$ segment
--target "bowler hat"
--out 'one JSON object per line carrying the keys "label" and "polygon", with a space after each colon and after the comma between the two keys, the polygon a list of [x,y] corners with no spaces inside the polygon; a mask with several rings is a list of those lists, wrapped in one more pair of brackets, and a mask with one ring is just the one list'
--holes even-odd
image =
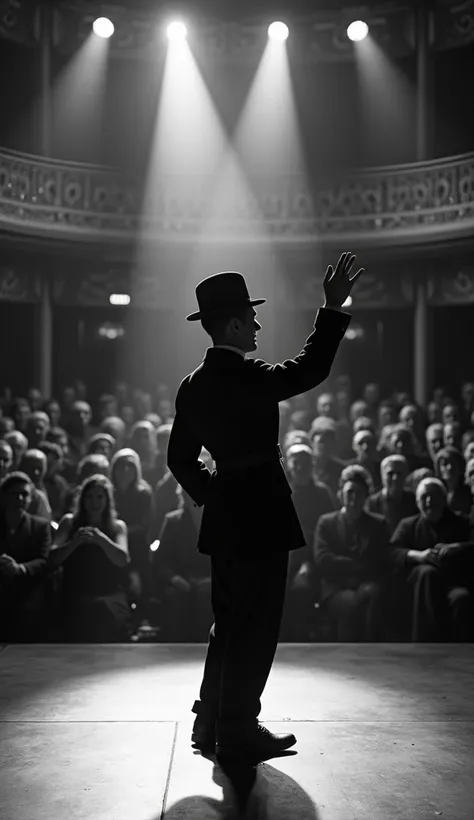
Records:
{"label": "bowler hat", "polygon": [[264,303],[267,299],[250,299],[245,280],[241,273],[232,271],[216,273],[205,279],[198,284],[195,291],[200,311],[190,314],[186,318],[189,322],[227,314],[231,311]]}

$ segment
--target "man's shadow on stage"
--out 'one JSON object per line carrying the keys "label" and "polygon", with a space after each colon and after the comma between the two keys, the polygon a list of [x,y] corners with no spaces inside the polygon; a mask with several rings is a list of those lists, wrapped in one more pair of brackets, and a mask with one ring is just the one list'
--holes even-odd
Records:
{"label": "man's shadow on stage", "polygon": [[[270,765],[268,761],[262,761],[255,765],[247,764],[219,765],[214,754],[199,753],[196,749],[195,754],[199,754],[214,764],[212,775],[213,782],[222,788],[222,800],[200,795],[190,796],[169,807],[163,816],[163,820],[176,820],[185,816],[192,820],[233,820],[239,818],[247,820],[285,820],[289,818],[309,820],[319,820],[320,815],[310,797],[295,780]],[[296,751],[289,750],[273,756],[271,759],[296,755]]]}

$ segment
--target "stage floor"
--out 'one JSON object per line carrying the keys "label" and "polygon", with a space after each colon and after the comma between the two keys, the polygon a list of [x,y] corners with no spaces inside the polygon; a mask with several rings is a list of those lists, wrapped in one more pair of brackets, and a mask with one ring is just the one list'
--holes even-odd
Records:
{"label": "stage floor", "polygon": [[204,757],[191,745],[192,703],[198,697],[206,644],[69,645],[12,645],[0,648],[0,820],[175,820],[228,820],[239,817],[272,820],[464,820],[474,820],[474,644],[280,644],[263,698],[260,718],[273,732],[293,731],[299,742],[283,756],[258,765],[246,811],[237,810],[236,785],[211,757]]}

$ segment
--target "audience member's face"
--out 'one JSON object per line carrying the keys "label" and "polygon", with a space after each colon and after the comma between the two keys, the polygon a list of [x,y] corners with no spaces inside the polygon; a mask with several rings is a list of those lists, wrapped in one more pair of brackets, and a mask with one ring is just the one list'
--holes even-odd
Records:
{"label": "audience member's face", "polygon": [[27,446],[16,434],[10,438],[9,442],[13,452],[13,457],[15,465],[18,466],[27,450]]}
{"label": "audience member's face", "polygon": [[99,486],[95,486],[87,490],[84,497],[84,506],[86,513],[90,519],[95,520],[99,519],[103,514],[106,508],[107,502],[107,494],[105,489]]}
{"label": "audience member's face", "polygon": [[32,411],[36,411],[41,409],[43,403],[43,399],[40,391],[36,389],[31,389],[28,393],[28,397],[30,406]]}
{"label": "audience member's face", "polygon": [[367,430],[362,430],[355,434],[353,438],[353,449],[358,459],[362,461],[370,460],[374,458],[376,448],[375,439],[372,433]]}
{"label": "audience member's face", "polygon": [[333,442],[331,436],[328,435],[322,432],[316,432],[313,437],[312,442],[313,452],[316,458],[323,458],[331,456],[333,449]]}
{"label": "audience member's face", "polygon": [[25,512],[28,508],[31,502],[31,489],[29,485],[20,481],[11,486],[4,496],[4,500],[6,511],[12,514]]}
{"label": "audience member's face", "polygon": [[472,459],[474,458],[474,441],[471,441],[467,446],[464,451],[464,457],[466,464]]}
{"label": "audience member's face", "polygon": [[444,446],[453,446],[460,450],[461,444],[461,432],[459,424],[455,422],[456,423],[451,423],[445,424],[444,429]]}
{"label": "audience member's face", "polygon": [[20,429],[24,429],[26,427],[27,423],[29,417],[31,412],[30,408],[28,404],[21,404],[17,407],[16,414],[17,424]]}
{"label": "audience member's face", "polygon": [[34,443],[38,443],[45,440],[45,437],[49,427],[48,421],[40,416],[41,417],[36,417],[30,418],[27,429],[28,433],[27,437],[28,437],[30,446]]}
{"label": "audience member's face", "polygon": [[139,428],[135,434],[135,442],[141,453],[150,453],[152,449],[152,439],[151,432],[146,428]]}
{"label": "audience member's face", "polygon": [[474,383],[468,382],[463,385],[461,392],[463,401],[467,407],[471,407],[474,401]]}
{"label": "audience member's face", "polygon": [[372,406],[376,405],[379,401],[380,396],[379,387],[376,383],[369,383],[364,386],[363,397],[365,402]]}
{"label": "audience member's face", "polygon": [[412,429],[418,426],[418,412],[417,408],[412,405],[407,405],[401,409],[399,416],[400,422],[404,424],[408,427]]}
{"label": "audience member's face", "polygon": [[12,465],[13,461],[13,452],[11,447],[5,442],[0,441],[0,481],[6,476],[10,469]]}
{"label": "audience member's face", "polygon": [[334,399],[332,395],[327,393],[322,395],[318,398],[317,405],[317,411],[319,416],[333,418],[335,414],[335,404]]}
{"label": "audience member's face", "polygon": [[73,411],[73,418],[74,424],[77,429],[85,430],[91,420],[91,410],[89,405],[85,403],[81,403],[74,406]]}
{"label": "audience member's face", "polygon": [[301,452],[292,454],[288,459],[287,465],[292,480],[298,485],[307,485],[311,479],[312,471],[312,459],[309,453]]}
{"label": "audience member's face", "polygon": [[362,512],[367,498],[367,493],[366,491],[359,482],[350,481],[346,481],[343,486],[341,492],[341,497],[342,505],[350,516],[354,518],[358,518]]}
{"label": "audience member's face", "polygon": [[60,436],[57,441],[57,443],[61,448],[63,454],[63,458],[67,458],[67,457],[69,453],[69,444],[67,435],[63,435],[65,436]]}
{"label": "audience member's face", "polygon": [[382,471],[382,482],[384,487],[389,495],[398,495],[402,492],[406,475],[406,470],[403,464],[391,462]]}
{"label": "audience member's face", "polygon": [[410,436],[403,433],[403,431],[399,431],[393,433],[390,439],[390,443],[392,452],[398,454],[402,455],[407,456],[412,454],[412,444]]}
{"label": "audience member's face", "polygon": [[394,423],[395,419],[395,414],[393,408],[386,405],[384,405],[379,408],[378,417],[378,425],[380,430],[385,426]]}
{"label": "audience member's face", "polygon": [[442,419],[442,412],[440,407],[437,403],[433,401],[428,404],[427,409],[427,418],[429,424],[437,423],[441,423]]}
{"label": "audience member's face", "polygon": [[61,418],[61,410],[60,405],[56,402],[50,402],[48,406],[47,413],[50,421],[51,426],[54,427],[58,426]]}
{"label": "audience member's face", "polygon": [[123,491],[136,481],[136,467],[131,458],[121,458],[118,462],[115,468],[115,475],[117,483]]}
{"label": "audience member's face", "polygon": [[132,426],[135,420],[135,413],[133,407],[129,406],[124,406],[121,411],[120,416],[124,422],[128,426]]}
{"label": "audience member's face", "polygon": [[63,392],[62,397],[62,402],[63,406],[67,409],[71,408],[76,398],[76,390],[72,387],[66,387]]}
{"label": "audience member's face", "polygon": [[40,483],[43,477],[44,464],[43,461],[38,458],[34,457],[28,457],[23,460],[22,466],[24,471],[35,485],[36,486]]}
{"label": "audience member's face", "polygon": [[443,447],[444,442],[443,433],[443,429],[436,429],[432,430],[428,429],[426,432],[426,441],[428,452],[431,458],[434,459],[435,454]]}
{"label": "audience member's face", "polygon": [[110,442],[106,439],[99,439],[94,442],[92,450],[94,454],[104,455],[108,459],[110,460],[112,453],[112,446]]}
{"label": "audience member's face", "polygon": [[9,417],[4,417],[0,419],[0,436],[4,436],[11,432],[15,429],[15,424],[13,419]]}
{"label": "audience member's face", "polygon": [[417,497],[417,505],[422,515],[430,521],[436,522],[442,515],[446,505],[446,500],[441,488],[434,484],[426,483],[419,491]]}
{"label": "audience member's face", "polygon": [[442,413],[442,420],[444,425],[449,424],[458,420],[458,411],[456,405],[448,404],[443,408]]}
{"label": "audience member's face", "polygon": [[450,458],[441,458],[439,464],[439,468],[440,476],[441,480],[447,483],[451,483],[457,486],[460,476],[459,468],[456,461]]}

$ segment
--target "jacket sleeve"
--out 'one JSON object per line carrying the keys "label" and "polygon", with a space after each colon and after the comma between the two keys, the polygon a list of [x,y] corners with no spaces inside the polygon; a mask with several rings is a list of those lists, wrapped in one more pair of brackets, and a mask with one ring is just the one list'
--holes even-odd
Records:
{"label": "jacket sleeve", "polygon": [[329,580],[337,580],[357,571],[359,566],[349,557],[337,555],[333,552],[331,541],[331,519],[324,515],[319,520],[316,529],[314,539],[314,564],[323,576]]}
{"label": "jacket sleeve", "polygon": [[50,523],[42,520],[41,525],[35,533],[35,549],[37,557],[29,561],[23,562],[26,571],[25,575],[32,577],[38,576],[45,573],[48,567],[48,563],[52,540],[51,533],[51,528]]}
{"label": "jacket sleeve", "polygon": [[183,410],[183,392],[186,388],[186,380],[179,386],[175,404],[175,416],[168,446],[167,461],[168,467],[178,482],[190,496],[198,507],[203,506],[208,486],[211,479],[211,474],[205,464],[199,458],[202,448],[202,443],[187,422]]}
{"label": "jacket sleeve", "polygon": [[412,549],[418,549],[413,542],[411,522],[403,518],[398,524],[390,539],[390,553],[391,563],[400,568],[409,566],[407,555],[408,551]]}
{"label": "jacket sleeve", "polygon": [[256,359],[255,363],[260,367],[262,374],[262,380],[268,395],[279,402],[308,391],[323,382],[329,375],[337,351],[352,318],[350,314],[328,308],[320,308],[317,314],[313,331],[307,339],[301,352],[293,359],[288,359],[283,362],[272,365],[260,359]]}

